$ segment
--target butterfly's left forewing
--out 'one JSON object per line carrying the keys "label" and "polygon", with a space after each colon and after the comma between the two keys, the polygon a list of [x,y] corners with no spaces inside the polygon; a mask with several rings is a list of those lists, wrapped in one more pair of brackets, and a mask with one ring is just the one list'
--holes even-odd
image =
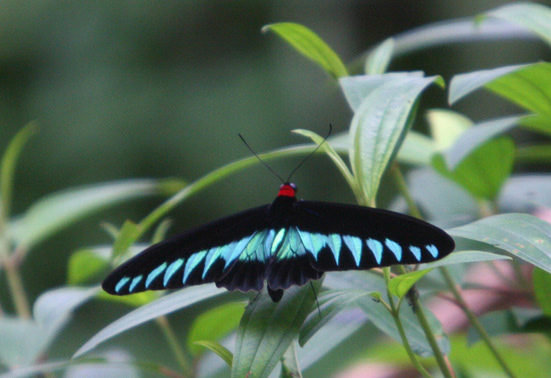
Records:
{"label": "butterfly's left forewing", "polygon": [[428,223],[406,215],[384,210],[358,206],[308,201],[297,201],[290,222],[298,234],[313,267],[321,271],[335,271],[357,269],[366,269],[397,264],[415,264],[433,261],[442,258],[454,250],[454,240],[442,230]]}
{"label": "butterfly's left forewing", "polygon": [[267,206],[262,206],[223,218],[152,246],[120,266],[107,277],[102,284],[103,289],[109,293],[117,295],[131,294],[147,290],[178,288],[204,283],[216,282],[218,286],[226,287],[230,290],[238,289],[244,291],[262,289],[267,263],[258,246],[262,241],[267,228]]}

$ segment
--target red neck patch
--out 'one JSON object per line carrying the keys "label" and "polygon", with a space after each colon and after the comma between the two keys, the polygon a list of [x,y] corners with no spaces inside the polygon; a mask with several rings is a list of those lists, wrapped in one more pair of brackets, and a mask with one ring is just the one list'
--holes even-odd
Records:
{"label": "red neck patch", "polygon": [[296,186],[292,183],[286,183],[281,185],[278,194],[278,196],[295,197],[296,193]]}

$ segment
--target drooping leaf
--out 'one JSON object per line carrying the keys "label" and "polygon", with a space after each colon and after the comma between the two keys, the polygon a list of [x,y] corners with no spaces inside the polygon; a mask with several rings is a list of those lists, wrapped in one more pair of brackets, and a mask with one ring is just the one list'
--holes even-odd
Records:
{"label": "drooping leaf", "polygon": [[510,213],[493,216],[459,227],[447,231],[450,235],[474,240],[492,245],[506,251],[512,255],[521,259],[551,274],[551,224],[531,215]]}
{"label": "drooping leaf", "polygon": [[224,290],[215,288],[214,285],[201,285],[187,288],[165,296],[132,311],[104,328],[90,339],[74,353],[73,358],[79,357],[94,348],[101,343],[127,330],[156,318],[162,316],[223,293]]}
{"label": "drooping leaf", "polygon": [[466,157],[451,171],[447,167],[443,154],[435,154],[432,162],[434,167],[438,172],[454,181],[467,190],[476,197],[488,199],[495,199],[500,191],[501,187],[512,171],[515,147],[511,139],[505,137],[501,137],[489,141],[475,149]]}
{"label": "drooping leaf", "polygon": [[516,3],[508,4],[491,11],[485,15],[508,21],[521,26],[533,32],[540,37],[549,45],[551,45],[551,9],[541,4],[522,2],[518,2]]}
{"label": "drooping leaf", "polygon": [[460,162],[479,146],[501,134],[511,129],[518,123],[521,118],[520,116],[511,116],[488,121],[476,125],[463,132],[456,140],[449,150],[444,153],[446,159],[447,165],[450,170],[454,170]]}
{"label": "drooping leaf", "polygon": [[544,62],[525,65],[520,65],[501,67],[495,69],[478,71],[454,76],[450,85],[449,98],[449,102],[453,104],[463,97],[476,90],[483,87],[507,99],[521,107],[534,113],[544,115],[548,117],[551,115],[551,63]]}
{"label": "drooping leaf", "polygon": [[334,78],[344,77],[348,75],[346,68],[338,56],[319,36],[309,29],[302,25],[295,23],[285,22],[266,25],[262,29],[263,32],[273,31],[285,40],[299,52],[303,55],[323,68],[325,72]]}
{"label": "drooping leaf", "polygon": [[16,245],[30,248],[72,223],[103,209],[128,200],[159,193],[161,182],[154,180],[137,179],[91,185],[64,191],[50,195],[38,201],[24,213],[21,217],[10,223],[8,230],[10,237]]}

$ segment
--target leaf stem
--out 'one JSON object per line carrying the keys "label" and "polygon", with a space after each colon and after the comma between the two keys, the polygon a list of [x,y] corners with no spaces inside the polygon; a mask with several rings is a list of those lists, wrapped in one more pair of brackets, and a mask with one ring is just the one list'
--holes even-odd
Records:
{"label": "leaf stem", "polygon": [[15,307],[17,313],[19,317],[26,319],[31,319],[31,314],[30,307],[28,302],[18,267],[13,258],[8,257],[3,259],[2,264],[6,273],[8,284]]}
{"label": "leaf stem", "polygon": [[412,363],[422,376],[426,378],[433,378],[430,374],[423,366],[420,362],[415,354],[412,349],[408,339],[404,328],[399,315],[399,306],[396,306],[392,293],[388,290],[390,279],[390,268],[386,267],[382,269],[383,271],[387,289],[387,294],[390,306],[389,311],[393,318],[395,323],[404,347]]}
{"label": "leaf stem", "polygon": [[155,319],[156,322],[162,331],[171,349],[174,354],[183,375],[188,377],[192,375],[192,369],[188,360],[166,316],[161,316]]}
{"label": "leaf stem", "polygon": [[506,363],[504,359],[496,348],[488,334],[478,319],[470,309],[464,299],[456,283],[446,267],[441,267],[440,271],[455,298],[456,302],[465,314],[472,325],[486,344],[496,360],[509,378],[516,378],[515,374],[511,370]]}

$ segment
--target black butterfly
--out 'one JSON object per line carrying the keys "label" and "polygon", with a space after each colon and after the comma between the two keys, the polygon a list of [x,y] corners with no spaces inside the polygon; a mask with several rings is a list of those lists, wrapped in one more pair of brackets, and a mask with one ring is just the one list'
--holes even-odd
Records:
{"label": "black butterfly", "polygon": [[149,290],[178,288],[212,282],[229,290],[258,291],[262,289],[266,280],[269,294],[275,303],[281,299],[284,290],[293,285],[303,285],[309,281],[318,279],[327,271],[361,270],[397,264],[413,264],[429,262],[442,258],[454,250],[454,241],[448,234],[433,225],[409,216],[385,210],[351,205],[297,200],[295,183],[283,183],[273,203],[241,212],[212,222],[152,246],[120,266],[106,278],[102,285],[104,290],[113,295],[124,295]]}

